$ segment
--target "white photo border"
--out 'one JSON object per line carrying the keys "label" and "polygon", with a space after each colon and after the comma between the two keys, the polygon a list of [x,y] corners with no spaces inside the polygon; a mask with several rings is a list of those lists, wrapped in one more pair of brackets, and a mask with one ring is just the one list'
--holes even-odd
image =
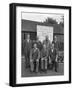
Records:
{"label": "white photo border", "polygon": [[[59,9],[47,8],[43,8],[29,7],[21,7],[17,6],[16,9],[16,84],[22,84],[35,83],[50,82],[56,82],[65,81],[69,81],[69,10],[67,9]],[[21,12],[24,12],[22,11],[27,12],[36,12],[34,11],[39,12],[37,11],[47,13],[47,12],[50,13],[57,13],[64,14],[64,75],[60,76],[51,76],[37,77],[26,77],[22,78],[21,75]]]}

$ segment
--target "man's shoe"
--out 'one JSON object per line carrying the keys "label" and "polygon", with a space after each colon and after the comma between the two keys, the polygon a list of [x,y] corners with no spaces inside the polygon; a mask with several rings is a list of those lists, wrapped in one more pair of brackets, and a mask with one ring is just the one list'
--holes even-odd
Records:
{"label": "man's shoe", "polygon": [[55,72],[57,72],[57,70],[55,68]]}

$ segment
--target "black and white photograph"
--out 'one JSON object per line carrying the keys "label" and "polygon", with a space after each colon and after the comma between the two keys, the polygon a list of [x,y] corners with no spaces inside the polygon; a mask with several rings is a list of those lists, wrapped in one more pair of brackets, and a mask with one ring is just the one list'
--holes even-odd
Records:
{"label": "black and white photograph", "polygon": [[63,6],[44,5],[25,4],[15,4],[15,3],[10,5],[10,86],[24,86],[39,85],[58,84],[67,83],[71,83],[71,47],[70,49],[71,43],[71,7]]}
{"label": "black and white photograph", "polygon": [[27,12],[22,12],[21,15],[21,40],[22,38],[21,42],[22,40],[21,47],[22,45],[21,50],[22,50],[21,53],[22,51],[21,60],[22,63],[21,68],[22,66],[21,75],[22,77],[26,77],[43,76],[51,76],[60,75],[64,75],[64,16],[63,14],[55,13],[37,13],[33,12],[31,13],[29,12],[25,13]]}

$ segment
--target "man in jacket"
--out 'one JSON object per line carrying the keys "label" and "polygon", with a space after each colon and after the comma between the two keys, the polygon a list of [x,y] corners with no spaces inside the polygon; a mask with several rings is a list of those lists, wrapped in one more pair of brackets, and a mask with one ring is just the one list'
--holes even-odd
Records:
{"label": "man in jacket", "polygon": [[37,45],[38,44],[34,43],[33,48],[31,51],[30,56],[30,67],[32,68],[30,68],[32,72],[34,71],[38,72],[39,68],[39,64],[40,54],[39,48],[38,50]]}
{"label": "man in jacket", "polygon": [[50,50],[49,51],[49,60],[50,60],[52,64],[52,68],[55,68],[56,73],[57,71],[57,59],[58,55],[57,57],[57,51],[54,47],[54,42],[52,42],[52,45]]}
{"label": "man in jacket", "polygon": [[32,41],[30,39],[30,35],[28,34],[27,33],[27,37],[24,41],[24,50],[25,62],[25,64],[27,69],[30,65],[30,53],[32,46]]}
{"label": "man in jacket", "polygon": [[57,38],[58,37],[54,36],[54,42],[53,40],[54,44],[54,48],[58,51],[58,43]]}
{"label": "man in jacket", "polygon": [[[44,68],[44,64],[45,66],[45,70],[47,70],[47,66],[48,54],[49,56],[48,50],[45,44],[43,44],[43,47],[41,51],[41,68],[43,71]],[[45,65],[44,63],[45,61]]]}

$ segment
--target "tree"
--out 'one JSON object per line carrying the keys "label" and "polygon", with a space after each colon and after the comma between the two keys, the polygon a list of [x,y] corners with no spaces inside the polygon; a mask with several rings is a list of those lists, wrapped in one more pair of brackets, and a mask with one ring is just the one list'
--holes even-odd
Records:
{"label": "tree", "polygon": [[57,21],[51,18],[47,18],[44,22],[44,24],[57,24]]}

